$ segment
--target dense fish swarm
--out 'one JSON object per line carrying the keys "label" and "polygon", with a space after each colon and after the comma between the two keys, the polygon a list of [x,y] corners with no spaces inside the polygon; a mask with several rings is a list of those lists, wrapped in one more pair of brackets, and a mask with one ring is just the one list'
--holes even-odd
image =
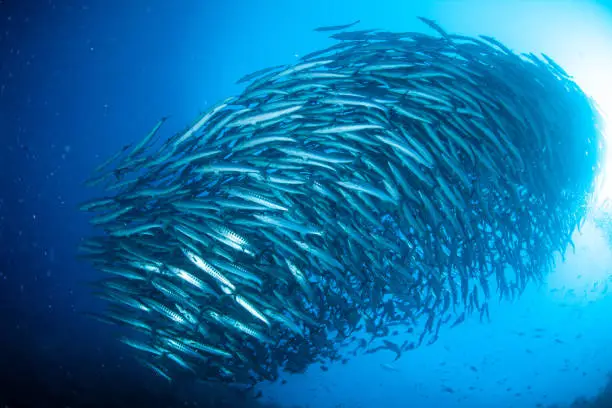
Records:
{"label": "dense fish swarm", "polygon": [[[343,358],[349,353],[387,348],[399,356],[404,351],[436,340],[441,324],[458,324],[473,310],[488,318],[488,299],[516,297],[530,280],[539,280],[552,266],[555,253],[565,251],[573,231],[584,217],[602,149],[597,111],[568,75],[550,58],[516,54],[492,38],[448,34],[430,20],[421,19],[437,32],[435,36],[414,32],[397,33],[369,30],[336,32],[331,37],[340,41],[328,48],[302,57],[296,64],[264,69],[241,79],[249,84],[240,96],[228,98],[207,111],[188,128],[160,144],[155,142],[163,118],[140,143],[126,147],[100,166],[87,184],[103,186],[107,196],[83,204],[81,209],[98,213],[90,220],[105,232],[84,242],[81,252],[99,269],[113,276],[96,283],[97,294],[110,302],[102,320],[135,328],[140,334],[121,340],[142,352],[138,360],[167,380],[184,370],[202,379],[246,383],[277,379],[279,369],[297,373],[313,363]],[[414,331],[414,341],[396,345],[387,335]],[[323,31],[346,29],[349,25],[317,29]]]}

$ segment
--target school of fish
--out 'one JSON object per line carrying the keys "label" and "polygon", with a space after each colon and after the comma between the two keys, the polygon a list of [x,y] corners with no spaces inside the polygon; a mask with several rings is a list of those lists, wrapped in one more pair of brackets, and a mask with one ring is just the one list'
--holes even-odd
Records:
{"label": "school of fish", "polygon": [[[86,184],[104,192],[103,196],[80,205],[102,233],[83,241],[79,253],[107,276],[94,284],[95,294],[108,302],[107,310],[95,318],[134,329],[120,340],[134,349],[140,363],[168,381],[189,374],[203,380],[250,384],[277,379],[281,370],[300,373],[312,364],[343,360],[352,354],[387,349],[398,358],[404,351],[436,341],[441,327],[459,325],[471,312],[489,318],[488,300],[518,297],[529,281],[538,281],[553,267],[555,254],[564,253],[585,215],[604,148],[598,111],[563,69],[548,57],[515,53],[490,36],[470,37],[446,32],[433,21],[421,18],[434,34],[349,29],[353,24],[316,29],[333,33],[334,45],[301,57],[297,63],[260,70],[241,79],[245,91],[213,106],[182,132],[160,141],[161,119],[140,142],[128,145],[99,166]],[[414,341],[394,342],[393,336],[408,333]]]}

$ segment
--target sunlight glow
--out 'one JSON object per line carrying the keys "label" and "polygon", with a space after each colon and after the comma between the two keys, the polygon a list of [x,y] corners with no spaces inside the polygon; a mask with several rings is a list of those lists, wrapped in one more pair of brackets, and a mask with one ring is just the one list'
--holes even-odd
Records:
{"label": "sunlight glow", "polygon": [[602,169],[596,182],[596,190],[593,205],[595,211],[612,211],[612,129],[610,121],[612,117],[612,77],[609,70],[612,65],[612,52],[609,46],[612,36],[612,19],[604,14],[599,14],[599,20],[591,20],[589,25],[584,30],[580,30],[580,38],[576,40],[573,52],[568,51],[565,55],[561,57],[569,73],[585,93],[594,100],[604,120],[604,138],[606,147],[601,165]]}
{"label": "sunlight glow", "polygon": [[604,153],[601,173],[597,176],[595,196],[593,203],[594,209],[607,212],[612,211],[612,127],[610,124],[610,117],[612,117],[612,80],[609,75],[594,72],[589,75],[584,76],[576,79],[576,81],[586,94],[590,96],[596,102],[604,121],[604,139],[606,147]]}

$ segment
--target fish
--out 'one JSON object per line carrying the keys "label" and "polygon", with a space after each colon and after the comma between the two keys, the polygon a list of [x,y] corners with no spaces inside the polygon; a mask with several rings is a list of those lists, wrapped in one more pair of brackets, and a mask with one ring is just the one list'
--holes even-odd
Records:
{"label": "fish", "polygon": [[392,372],[402,372],[398,368],[388,363],[381,363],[380,366],[385,370]]}
{"label": "fish", "polygon": [[146,136],[137,144],[127,156],[126,161],[133,159],[137,155],[142,152],[146,145],[150,143],[153,138],[158,132],[161,127],[169,117],[162,117]]}
{"label": "fish", "polygon": [[[245,88],[202,111],[181,132],[165,137],[160,130],[167,118],[153,120],[152,129],[93,168],[86,185],[95,187],[97,197],[90,197],[79,206],[96,230],[79,244],[79,256],[102,274],[90,287],[106,308],[91,317],[123,328],[120,339],[148,370],[172,383],[190,377],[202,381],[255,384],[279,379],[280,371],[303,372],[315,364],[324,371],[358,353],[393,352],[394,362],[417,347],[431,345],[476,313],[483,324],[495,317],[488,306],[491,297],[514,301],[531,282],[539,282],[554,268],[555,256],[574,246],[570,236],[584,221],[605,152],[600,113],[564,69],[549,56],[519,55],[491,36],[472,37],[451,33],[433,20],[420,18],[435,33],[348,30],[358,23],[317,28],[316,32],[331,32],[332,46],[305,54],[295,62],[261,69],[237,80]],[[408,337],[400,346],[394,339],[399,332]],[[382,370],[397,371],[396,367],[383,363]]]}
{"label": "fish", "polygon": [[315,28],[314,31],[320,32],[333,31],[338,31],[346,29],[351,27],[360,23],[360,20],[359,20],[354,21],[354,22],[342,25],[328,26],[323,26]]}

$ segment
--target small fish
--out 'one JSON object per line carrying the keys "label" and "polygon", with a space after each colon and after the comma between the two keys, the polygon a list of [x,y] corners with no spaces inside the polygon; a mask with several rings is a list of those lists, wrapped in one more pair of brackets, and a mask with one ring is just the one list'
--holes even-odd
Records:
{"label": "small fish", "polygon": [[380,366],[385,370],[393,372],[400,372],[400,370],[394,366],[388,363],[381,363]]}
{"label": "small fish", "polygon": [[353,22],[348,24],[331,26],[325,26],[319,27],[314,29],[314,31],[320,32],[333,31],[338,31],[346,29],[351,27],[361,22],[359,21],[361,20],[357,20]]}

